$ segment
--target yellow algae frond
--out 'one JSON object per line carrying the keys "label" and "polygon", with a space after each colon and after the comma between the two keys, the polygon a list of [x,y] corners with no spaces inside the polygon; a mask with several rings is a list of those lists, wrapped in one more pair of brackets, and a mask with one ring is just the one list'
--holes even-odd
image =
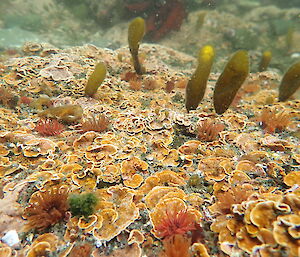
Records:
{"label": "yellow algae frond", "polygon": [[200,12],[197,16],[196,27],[197,30],[200,30],[202,28],[205,21],[205,16],[206,18],[207,12],[205,11]]}
{"label": "yellow algae frond", "polygon": [[134,66],[136,73],[140,75],[144,73],[144,70],[139,61],[138,56],[138,52],[140,43],[145,33],[145,22],[143,18],[139,17],[133,19],[129,25],[128,30],[128,40],[129,48],[131,53]]}
{"label": "yellow algae frond", "polygon": [[279,89],[279,101],[285,101],[291,96],[295,93],[300,86],[300,62],[297,62],[290,67],[284,75],[280,84]]}
{"label": "yellow algae frond", "polygon": [[286,37],[286,47],[288,51],[291,51],[293,47],[294,39],[295,31],[294,27],[290,27],[287,32]]}
{"label": "yellow algae frond", "polygon": [[81,106],[79,105],[65,105],[63,106],[53,107],[39,113],[39,117],[54,118],[60,120],[67,123],[71,123],[77,121],[78,121],[82,118],[83,110]]}
{"label": "yellow algae frond", "polygon": [[50,107],[52,104],[51,98],[42,96],[37,99],[34,100],[28,105],[32,108],[39,110],[43,110],[43,107],[48,106],[46,107]]}
{"label": "yellow algae frond", "polygon": [[213,47],[209,45],[205,45],[200,51],[198,55],[198,65],[196,70],[192,77],[188,83],[186,89],[186,103],[185,103],[187,111],[193,110],[197,108],[205,93],[206,86],[207,82],[211,69],[215,53]]}
{"label": "yellow algae frond", "polygon": [[258,68],[259,72],[261,72],[267,70],[267,69],[272,58],[272,52],[270,51],[264,51],[262,54],[261,61],[259,65],[259,70]]}
{"label": "yellow algae frond", "polygon": [[220,114],[224,113],[229,107],[233,100],[237,92],[245,80],[249,73],[249,59],[248,52],[244,50],[238,50],[233,56],[226,65],[223,72],[217,80],[215,88],[213,97],[214,107],[217,113]]}
{"label": "yellow algae frond", "polygon": [[106,76],[106,65],[105,67],[104,63],[101,62],[96,65],[95,69],[90,76],[88,80],[87,84],[85,88],[85,96],[90,96],[90,97],[94,95],[105,78]]}

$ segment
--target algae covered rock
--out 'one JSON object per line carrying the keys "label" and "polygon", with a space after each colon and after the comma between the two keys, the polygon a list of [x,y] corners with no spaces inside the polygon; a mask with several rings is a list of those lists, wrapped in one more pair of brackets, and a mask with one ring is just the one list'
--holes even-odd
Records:
{"label": "algae covered rock", "polygon": [[227,39],[231,42],[233,48],[237,50],[238,49],[242,49],[249,50],[254,49],[257,47],[258,41],[257,35],[253,30],[245,29],[236,29],[233,34],[229,34],[225,35]]}

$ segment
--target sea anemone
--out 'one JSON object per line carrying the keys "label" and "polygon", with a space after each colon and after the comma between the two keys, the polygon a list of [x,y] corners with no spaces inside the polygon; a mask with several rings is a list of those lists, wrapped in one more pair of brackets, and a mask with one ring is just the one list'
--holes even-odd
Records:
{"label": "sea anemone", "polygon": [[21,96],[20,99],[20,103],[23,104],[28,105],[32,102],[32,98],[25,96]]}
{"label": "sea anemone", "polygon": [[53,136],[61,134],[64,130],[64,125],[54,119],[40,119],[35,128],[35,129],[40,135],[45,136]]}
{"label": "sea anemone", "polygon": [[144,89],[149,90],[154,90],[159,87],[159,84],[157,80],[152,78],[148,78],[144,80]]}
{"label": "sea anemone", "polygon": [[102,114],[95,118],[94,116],[91,117],[86,120],[82,123],[81,128],[82,132],[92,131],[101,132],[107,130],[110,123],[108,119],[105,115]]}
{"label": "sea anemone", "polygon": [[25,208],[23,216],[27,221],[25,228],[30,229],[36,229],[40,231],[45,229],[55,224],[64,219],[69,208],[67,200],[68,196],[68,188],[63,186],[59,187],[55,186],[45,191],[38,191],[34,193],[31,197],[29,202],[29,206]]}
{"label": "sea anemone", "polygon": [[175,87],[175,83],[174,79],[170,79],[172,80],[167,81],[166,85],[165,90],[167,93],[171,93],[174,89]]}
{"label": "sea anemone", "polygon": [[260,114],[256,116],[256,121],[260,122],[265,132],[269,133],[273,133],[276,131],[283,131],[291,122],[291,115],[285,111],[282,111],[278,112],[274,109],[268,109],[263,109]]}
{"label": "sea anemone", "polygon": [[7,107],[11,108],[15,108],[18,102],[18,97],[11,92],[12,91],[4,87],[0,87],[0,104],[1,104]]}
{"label": "sea anemone", "polygon": [[132,79],[130,80],[129,81],[129,88],[135,91],[137,91],[141,90],[142,86],[142,81],[133,79]]}
{"label": "sea anemone", "polygon": [[160,237],[165,238],[170,237],[176,234],[180,234],[182,235],[187,233],[188,232],[196,229],[195,224],[195,216],[191,213],[189,213],[186,209],[178,212],[170,212],[166,211],[166,216],[163,218],[161,223],[155,227],[155,229]]}
{"label": "sea anemone", "polygon": [[126,72],[122,74],[121,75],[121,80],[123,80],[129,82],[131,80],[138,80],[139,78],[139,77],[135,72],[129,71],[127,72]]}
{"label": "sea anemone", "polygon": [[224,130],[225,126],[225,125],[221,123],[217,123],[210,119],[200,120],[197,126],[197,130],[196,131],[198,139],[204,141],[214,141],[218,136],[220,132]]}

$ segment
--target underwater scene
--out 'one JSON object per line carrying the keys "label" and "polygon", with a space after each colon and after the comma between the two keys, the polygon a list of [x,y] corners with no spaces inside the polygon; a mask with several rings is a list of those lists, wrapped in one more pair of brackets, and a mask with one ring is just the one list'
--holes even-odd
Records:
{"label": "underwater scene", "polygon": [[227,257],[300,257],[300,0],[17,0],[0,0],[0,257]]}

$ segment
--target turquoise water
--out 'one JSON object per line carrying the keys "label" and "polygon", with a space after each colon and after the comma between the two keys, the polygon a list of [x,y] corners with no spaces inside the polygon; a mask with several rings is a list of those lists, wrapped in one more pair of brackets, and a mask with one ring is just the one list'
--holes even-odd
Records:
{"label": "turquoise water", "polygon": [[214,71],[220,71],[224,66],[225,59],[234,52],[241,49],[248,50],[250,54],[252,72],[259,71],[259,65],[263,51],[271,51],[272,58],[268,68],[282,74],[291,65],[300,60],[300,1],[295,1],[253,0],[126,0],[35,0],[28,1],[14,0],[1,0],[0,5],[0,51],[9,53],[20,52],[26,42],[45,43],[61,48],[90,44],[105,48],[116,49],[127,45],[127,31],[129,21],[138,16],[142,16],[146,20],[147,31],[143,42],[160,44],[191,55],[195,56],[201,47],[208,44],[213,46],[216,51]]}

